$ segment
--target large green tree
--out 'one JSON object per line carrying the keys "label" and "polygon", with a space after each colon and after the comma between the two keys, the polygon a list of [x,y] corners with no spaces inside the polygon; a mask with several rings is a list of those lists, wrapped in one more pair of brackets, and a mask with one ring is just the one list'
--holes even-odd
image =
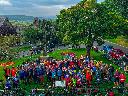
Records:
{"label": "large green tree", "polygon": [[119,12],[120,12],[123,17],[128,19],[128,0],[105,0],[105,2],[109,4],[108,6],[112,8],[113,10],[113,8]]}
{"label": "large green tree", "polygon": [[107,6],[103,3],[100,4],[96,3],[96,0],[84,0],[82,1],[76,5],[71,7],[71,8],[61,10],[59,15],[57,17],[57,21],[59,28],[59,30],[64,42],[70,44],[82,43],[86,44],[87,48],[87,55],[90,56],[90,52],[91,48],[93,45],[94,41],[98,41],[96,42],[100,45],[104,43],[104,39],[109,38],[115,38],[118,34],[119,36],[124,29],[123,24],[124,19],[119,15],[119,13],[113,10],[108,10]]}
{"label": "large green tree", "polygon": [[36,45],[40,44],[44,46],[44,55],[47,55],[47,51],[49,47],[50,48],[54,47],[57,43],[56,39],[57,40],[58,39],[56,33],[55,34],[56,28],[56,23],[54,21],[50,20],[42,19],[44,20],[38,20],[38,18],[36,18],[36,28],[34,25],[25,30],[23,35],[24,35],[25,38],[28,43],[28,41],[32,43],[32,44],[36,44]]}
{"label": "large green tree", "polygon": [[125,29],[121,32],[125,34],[122,35],[126,36],[126,40],[128,37],[128,0],[104,0],[106,1],[102,3],[106,6],[108,6],[106,8],[108,9],[106,10],[112,11],[110,10],[117,12],[115,13],[120,13],[117,15],[121,15],[122,16],[124,20],[122,21],[124,26],[121,26]]}

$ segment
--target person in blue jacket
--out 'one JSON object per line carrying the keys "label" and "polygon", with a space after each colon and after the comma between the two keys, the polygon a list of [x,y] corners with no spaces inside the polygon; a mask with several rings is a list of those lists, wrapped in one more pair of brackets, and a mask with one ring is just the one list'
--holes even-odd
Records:
{"label": "person in blue jacket", "polygon": [[97,69],[96,72],[96,80],[97,84],[100,84],[101,82],[101,73],[99,69]]}
{"label": "person in blue jacket", "polygon": [[19,76],[20,80],[24,82],[25,78],[25,71],[22,69],[20,69],[18,73],[19,73]]}
{"label": "person in blue jacket", "polygon": [[53,87],[55,85],[54,82],[55,84],[56,73],[55,69],[53,70],[52,71],[52,81]]}
{"label": "person in blue jacket", "polygon": [[7,90],[11,90],[12,87],[11,80],[10,78],[6,80],[5,87]]}
{"label": "person in blue jacket", "polygon": [[61,80],[62,72],[62,71],[59,67],[57,71],[58,80]]}
{"label": "person in blue jacket", "polygon": [[86,64],[88,64],[90,60],[88,56],[86,56],[85,60]]}
{"label": "person in blue jacket", "polygon": [[96,66],[93,66],[92,69],[92,74],[95,75],[97,69]]}

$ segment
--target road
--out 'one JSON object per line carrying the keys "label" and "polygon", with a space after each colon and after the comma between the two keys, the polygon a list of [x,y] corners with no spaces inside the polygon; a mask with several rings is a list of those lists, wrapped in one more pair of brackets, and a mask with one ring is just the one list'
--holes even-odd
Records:
{"label": "road", "polygon": [[[128,48],[115,44],[107,41],[105,41],[105,42],[102,46],[98,46],[99,49],[102,49],[103,47],[103,45],[112,45],[114,48],[121,49],[123,52],[128,53]],[[94,46],[97,46],[97,43],[95,41]]]}
{"label": "road", "polygon": [[[104,44],[100,46],[98,46],[98,45],[95,41],[93,45],[99,47],[97,48],[102,49],[103,47],[103,45],[109,45],[113,46],[114,48],[121,49],[123,52],[128,53],[128,48],[115,44],[107,41],[106,40]],[[70,48],[68,46],[64,47],[65,46],[60,46],[59,49],[65,49]],[[86,48],[86,46],[84,45],[79,46],[82,48]]]}
{"label": "road", "polygon": [[[103,45],[111,45],[115,48],[121,49],[123,52],[128,53],[128,48],[121,46],[120,46],[116,44],[110,43],[112,42],[105,41],[105,43],[101,46],[96,46],[98,45],[95,41],[93,45],[98,47],[100,49],[104,48],[103,47]],[[25,52],[20,52],[19,55],[19,57],[28,56],[30,54],[29,51],[23,51]],[[70,47],[68,46],[64,46],[66,47],[62,46],[59,46],[59,49],[68,49]],[[79,46],[82,48],[86,48],[86,46],[84,45]],[[57,49],[56,47],[55,49]]]}

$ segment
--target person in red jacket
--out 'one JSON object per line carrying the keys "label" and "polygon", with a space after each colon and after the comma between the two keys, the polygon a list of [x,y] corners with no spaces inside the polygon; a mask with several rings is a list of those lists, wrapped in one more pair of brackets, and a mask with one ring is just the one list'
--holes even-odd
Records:
{"label": "person in red jacket", "polygon": [[16,68],[14,68],[14,65],[11,70],[11,75],[12,77],[16,77]]}
{"label": "person in red jacket", "polygon": [[87,70],[86,75],[86,77],[87,85],[90,86],[92,78],[91,73],[90,74],[89,70]]}
{"label": "person in red jacket", "polygon": [[10,75],[10,69],[8,68],[6,68],[4,69],[5,73],[5,78],[7,79]]}
{"label": "person in red jacket", "polygon": [[121,73],[119,76],[120,85],[123,87],[124,87],[124,84],[126,80],[126,75],[125,77],[124,73]]}

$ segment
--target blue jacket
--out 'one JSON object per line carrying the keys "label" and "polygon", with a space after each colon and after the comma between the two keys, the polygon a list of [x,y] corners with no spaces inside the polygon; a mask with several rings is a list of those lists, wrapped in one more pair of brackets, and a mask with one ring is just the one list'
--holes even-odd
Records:
{"label": "blue jacket", "polygon": [[58,69],[57,74],[59,76],[63,75],[62,74],[62,70],[60,69]]}
{"label": "blue jacket", "polygon": [[52,78],[55,78],[56,76],[56,72],[54,71],[52,71]]}
{"label": "blue jacket", "polygon": [[9,81],[6,81],[5,87],[6,85],[7,89],[11,89],[11,81],[7,80]]}
{"label": "blue jacket", "polygon": [[96,72],[96,67],[94,65],[92,68],[93,73],[94,72]]}
{"label": "blue jacket", "polygon": [[19,73],[20,78],[24,78],[25,76],[25,71],[24,70],[20,70]]}

